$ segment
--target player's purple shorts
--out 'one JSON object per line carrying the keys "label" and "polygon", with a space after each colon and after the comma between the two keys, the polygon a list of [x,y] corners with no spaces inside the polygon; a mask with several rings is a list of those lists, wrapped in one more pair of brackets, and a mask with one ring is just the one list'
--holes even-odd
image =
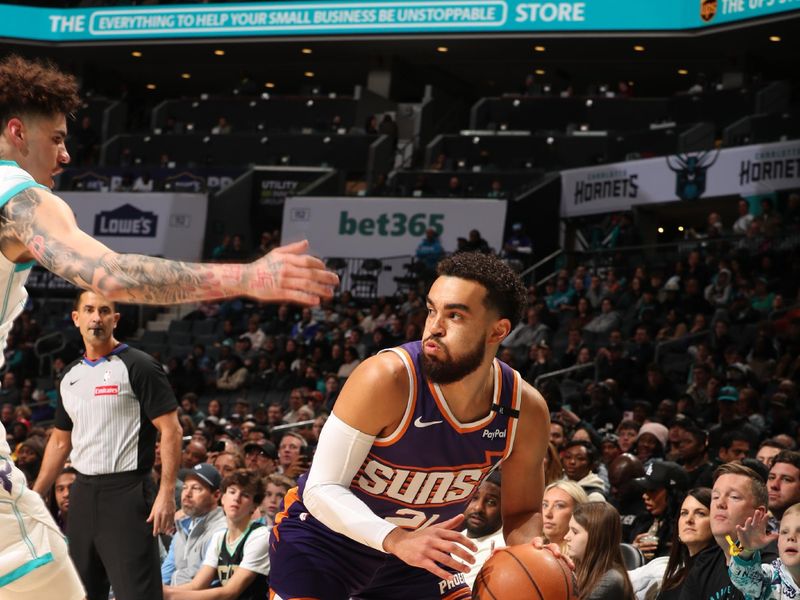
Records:
{"label": "player's purple shorts", "polygon": [[442,580],[425,570],[409,566],[393,556],[379,552],[332,531],[306,512],[298,512],[301,502],[296,502],[287,515],[272,532],[270,540],[270,589],[283,600],[295,599],[344,600],[351,598],[359,600],[463,600],[471,598],[471,592],[460,573],[450,582]]}

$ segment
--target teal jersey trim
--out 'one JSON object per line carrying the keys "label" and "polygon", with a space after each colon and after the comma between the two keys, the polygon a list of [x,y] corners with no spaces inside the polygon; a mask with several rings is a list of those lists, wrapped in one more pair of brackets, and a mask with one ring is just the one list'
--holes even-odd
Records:
{"label": "teal jersey trim", "polygon": [[54,561],[53,553],[48,553],[30,561],[8,573],[0,578],[0,588],[1,588],[17,580],[36,569],[49,563]]}
{"label": "teal jersey trim", "polygon": [[25,263],[19,263],[15,265],[15,270],[14,268],[15,273],[23,271],[31,268],[37,264],[37,261],[33,260]]}

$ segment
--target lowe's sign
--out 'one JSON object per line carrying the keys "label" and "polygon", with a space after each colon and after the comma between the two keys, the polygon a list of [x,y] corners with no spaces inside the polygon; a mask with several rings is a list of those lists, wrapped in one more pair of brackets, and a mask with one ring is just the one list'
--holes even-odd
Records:
{"label": "lowe's sign", "polygon": [[292,2],[144,7],[53,9],[0,4],[0,37],[51,42],[74,42],[127,39],[131,40],[249,36],[309,36],[476,32],[506,33],[546,31],[606,31],[689,30],[800,10],[800,0],[671,0],[667,2],[645,2],[641,0],[545,0],[532,2],[519,0],[392,0]]}

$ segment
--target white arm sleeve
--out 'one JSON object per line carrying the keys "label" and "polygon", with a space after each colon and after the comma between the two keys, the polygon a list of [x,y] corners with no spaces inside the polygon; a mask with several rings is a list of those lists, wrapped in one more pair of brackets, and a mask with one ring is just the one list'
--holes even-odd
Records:
{"label": "white arm sleeve", "polygon": [[368,506],[350,491],[349,486],[368,454],[376,437],[361,432],[340,420],[332,413],[322,430],[302,499],[304,504],[315,518],[331,529],[356,541],[382,552],[384,539],[396,526],[375,515]]}

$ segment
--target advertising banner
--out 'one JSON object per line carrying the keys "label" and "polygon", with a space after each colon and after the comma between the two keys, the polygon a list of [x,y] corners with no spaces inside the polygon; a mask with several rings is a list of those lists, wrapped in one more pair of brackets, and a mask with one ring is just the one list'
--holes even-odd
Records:
{"label": "advertising banner", "polygon": [[110,167],[89,166],[85,167],[68,167],[58,180],[58,190],[109,192],[130,191],[137,179],[142,178],[147,182],[152,181],[151,191],[167,191],[197,193],[208,191],[219,191],[224,189],[245,172],[245,168],[207,167],[186,169],[135,166],[129,167]]}
{"label": "advertising banner", "polygon": [[568,218],[603,213],[628,210],[635,205],[676,201],[693,201],[700,198],[731,195],[746,196],[757,195],[785,189],[800,188],[800,140],[746,146],[618,163],[595,167],[561,171],[562,187],[561,215]]}
{"label": "advertising banner", "polygon": [[313,253],[323,257],[378,258],[413,255],[428,227],[438,231],[442,245],[447,252],[455,251],[459,237],[467,237],[470,230],[477,229],[492,248],[501,249],[507,208],[505,200],[473,199],[317,197],[291,197],[286,200],[283,216],[282,239],[284,243],[308,238]]}
{"label": "advertising banner", "polygon": [[193,261],[201,259],[207,214],[207,196],[203,194],[173,193],[121,193],[108,194],[88,192],[65,192],[59,194],[70,206],[75,213],[79,227],[115,251],[162,256],[166,258]]}
{"label": "advertising banner", "polygon": [[693,29],[799,10],[800,0],[675,0],[660,3],[637,0],[547,0],[533,2],[520,0],[392,0],[352,1],[286,2],[130,7],[113,7],[58,9],[0,5],[0,37],[55,42],[213,37],[294,36],[471,32],[598,31],[640,31]]}

